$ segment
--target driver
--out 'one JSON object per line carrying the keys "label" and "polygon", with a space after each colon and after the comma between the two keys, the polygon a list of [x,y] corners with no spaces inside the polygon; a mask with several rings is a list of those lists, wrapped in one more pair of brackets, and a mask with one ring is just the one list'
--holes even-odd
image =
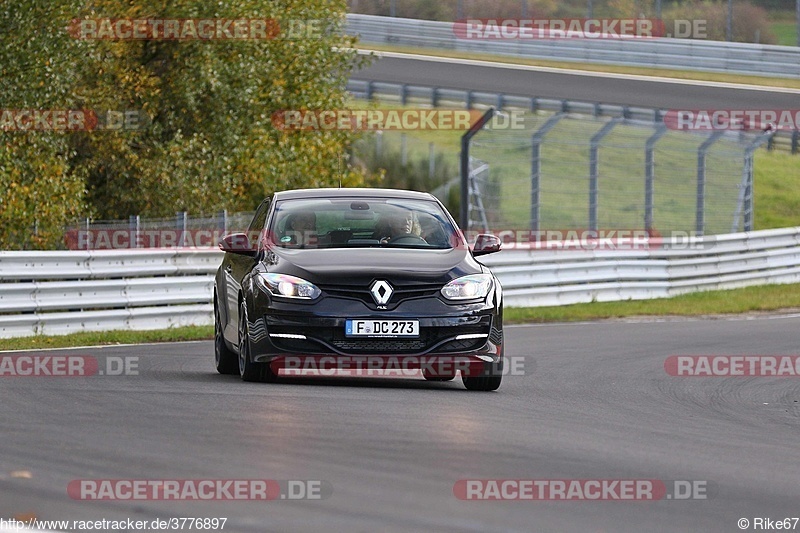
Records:
{"label": "driver", "polygon": [[387,216],[385,220],[385,224],[378,237],[382,243],[389,243],[398,238],[411,235],[418,235],[418,231],[415,231],[416,227],[413,211],[402,209]]}

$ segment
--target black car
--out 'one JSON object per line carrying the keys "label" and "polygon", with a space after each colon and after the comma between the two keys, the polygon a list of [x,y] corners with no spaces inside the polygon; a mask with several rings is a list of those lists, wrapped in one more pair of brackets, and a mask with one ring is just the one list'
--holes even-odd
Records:
{"label": "black car", "polygon": [[299,190],[279,192],[259,206],[247,233],[227,235],[219,245],[226,253],[216,276],[214,297],[216,369],[223,374],[240,374],[245,381],[275,381],[282,370],[311,362],[347,368],[365,364],[372,368],[395,365],[412,366],[428,380],[452,381],[459,369],[466,389],[490,391],[500,387],[503,361],[502,290],[497,278],[474,257],[500,250],[500,241],[492,235],[479,235],[472,250],[446,208],[431,194],[387,189],[343,189]]}

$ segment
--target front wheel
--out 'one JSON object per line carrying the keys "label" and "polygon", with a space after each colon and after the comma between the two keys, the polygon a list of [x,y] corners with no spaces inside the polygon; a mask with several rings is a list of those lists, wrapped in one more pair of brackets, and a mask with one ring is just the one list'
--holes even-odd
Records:
{"label": "front wheel", "polygon": [[239,373],[243,381],[252,382],[273,382],[277,377],[268,364],[264,363],[256,363],[251,360],[247,310],[246,304],[243,300],[240,304],[239,323]]}
{"label": "front wheel", "polygon": [[218,303],[215,296],[214,303],[214,321],[215,331],[214,335],[215,349],[215,366],[219,374],[236,375],[239,371],[237,359],[237,354],[228,348],[224,340]]}
{"label": "front wheel", "polygon": [[462,381],[466,389],[473,391],[493,391],[498,389],[501,384],[503,363],[502,359],[496,363],[485,363],[483,371],[479,375],[473,376],[466,376],[462,371]]}

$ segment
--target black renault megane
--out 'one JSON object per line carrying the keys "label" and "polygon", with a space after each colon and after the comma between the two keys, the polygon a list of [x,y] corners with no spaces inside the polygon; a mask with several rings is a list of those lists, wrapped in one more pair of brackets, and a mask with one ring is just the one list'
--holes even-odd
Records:
{"label": "black renault megane", "polygon": [[366,364],[370,369],[392,364],[415,368],[428,380],[451,381],[459,370],[466,389],[487,391],[496,390],[501,384],[503,359],[502,290],[497,278],[474,257],[500,250],[500,241],[492,235],[479,235],[471,249],[446,208],[431,194],[387,189],[344,189],[295,190],[277,193],[259,206],[247,233],[229,234],[219,244],[225,255],[215,279],[215,367],[222,374],[240,374],[245,381],[274,381],[288,368],[309,368],[309,361],[345,368]]}

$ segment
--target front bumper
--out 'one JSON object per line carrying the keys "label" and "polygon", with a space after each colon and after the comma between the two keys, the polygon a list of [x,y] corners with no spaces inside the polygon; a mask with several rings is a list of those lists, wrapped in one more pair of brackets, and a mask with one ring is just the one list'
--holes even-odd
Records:
{"label": "front bumper", "polygon": [[[464,361],[496,363],[502,358],[502,326],[498,310],[493,301],[450,305],[435,297],[422,298],[406,301],[389,312],[372,310],[351,299],[329,297],[313,304],[280,301],[266,297],[262,306],[256,305],[250,317],[257,317],[250,325],[251,352],[254,362],[264,363],[289,356],[313,357],[332,356],[337,360],[350,362],[359,357],[402,356],[404,364],[411,364],[416,357],[423,367],[430,360]],[[349,337],[345,335],[345,322],[349,319],[411,319],[420,321],[420,336],[415,338],[397,337]]]}

